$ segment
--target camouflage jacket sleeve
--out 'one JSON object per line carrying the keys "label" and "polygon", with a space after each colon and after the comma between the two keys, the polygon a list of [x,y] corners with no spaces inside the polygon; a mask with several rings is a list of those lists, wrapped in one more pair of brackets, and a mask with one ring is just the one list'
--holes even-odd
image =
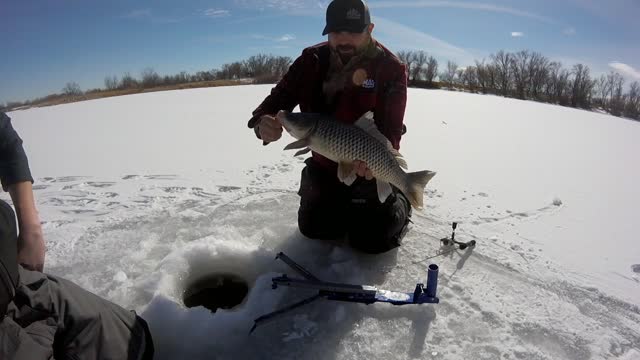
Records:
{"label": "camouflage jacket sleeve", "polygon": [[299,102],[298,98],[300,82],[305,64],[305,53],[296,59],[287,72],[261,104],[253,111],[252,116],[248,123],[249,128],[254,128],[257,137],[259,137],[257,125],[261,116],[267,114],[274,115],[280,110],[292,111]]}
{"label": "camouflage jacket sleeve", "polygon": [[12,126],[10,118],[4,113],[0,111],[0,179],[4,190],[6,191],[8,186],[23,181],[29,181],[33,182],[29,167],[28,160],[22,145],[22,140]]}
{"label": "camouflage jacket sleeve", "polygon": [[391,76],[383,85],[380,96],[378,100],[381,106],[377,106],[375,118],[378,119],[377,126],[390,141],[395,149],[399,150],[401,138],[405,131],[404,119],[407,97],[407,79],[406,66],[402,64],[393,64],[393,71],[388,72]]}

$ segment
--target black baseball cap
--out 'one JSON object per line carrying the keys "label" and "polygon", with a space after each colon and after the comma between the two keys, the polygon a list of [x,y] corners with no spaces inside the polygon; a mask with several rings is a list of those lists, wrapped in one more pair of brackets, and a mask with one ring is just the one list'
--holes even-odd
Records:
{"label": "black baseball cap", "polygon": [[371,23],[370,15],[368,7],[363,0],[333,0],[328,6],[326,14],[326,26],[322,35],[325,35],[331,32],[338,32],[343,31],[357,33],[363,32],[367,26]]}

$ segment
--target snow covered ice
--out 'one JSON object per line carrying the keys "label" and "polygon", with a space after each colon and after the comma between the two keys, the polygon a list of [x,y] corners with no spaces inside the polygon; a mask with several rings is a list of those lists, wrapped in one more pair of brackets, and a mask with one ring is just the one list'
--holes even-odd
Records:
{"label": "snow covered ice", "polygon": [[[453,92],[410,89],[405,119],[408,129],[400,148],[412,171],[428,169],[438,172],[425,191],[425,210],[413,212],[413,224],[400,249],[381,256],[366,256],[303,237],[296,229],[297,186],[304,159],[282,150],[290,138],[263,147],[246,125],[251,110],[266,96],[272,86],[243,86],[140,94],[9,113],[24,142],[35,181],[34,187],[47,242],[46,271],[70,279],[81,286],[142,315],[151,325],[158,359],[354,359],[640,359],[640,249],[636,226],[640,193],[640,169],[633,158],[640,152],[640,123],[596,113],[531,102]],[[401,306],[385,304],[364,305],[318,301],[264,325],[248,336],[254,318],[312,295],[308,290],[281,288],[271,290],[271,278],[291,270],[273,258],[280,250],[325,281],[373,285],[382,289],[408,292],[425,279],[428,263],[440,265],[439,305]],[[247,281],[250,291],[238,307],[213,313],[203,307],[187,308],[182,300],[186,288],[200,277],[220,273],[231,273]],[[439,239],[450,235],[452,222],[457,220],[456,240],[477,240],[476,248],[425,260],[441,250]]]}

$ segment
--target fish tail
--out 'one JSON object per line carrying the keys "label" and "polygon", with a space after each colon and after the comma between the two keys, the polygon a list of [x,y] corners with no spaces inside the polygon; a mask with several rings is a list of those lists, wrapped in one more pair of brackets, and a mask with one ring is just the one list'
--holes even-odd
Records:
{"label": "fish tail", "polygon": [[413,172],[407,174],[407,192],[406,194],[409,201],[414,208],[421,209],[423,206],[423,197],[424,189],[429,181],[434,177],[436,173],[431,171],[425,170],[426,171]]}

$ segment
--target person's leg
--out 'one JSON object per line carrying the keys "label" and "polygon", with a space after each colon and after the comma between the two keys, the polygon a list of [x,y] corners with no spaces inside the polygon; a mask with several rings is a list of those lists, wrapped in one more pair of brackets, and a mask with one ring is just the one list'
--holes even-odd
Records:
{"label": "person's leg", "polygon": [[133,311],[129,311],[92,293],[65,279],[50,275],[32,271],[20,267],[20,281],[14,302],[16,311],[12,314],[14,321],[26,329],[31,328],[30,334],[44,338],[53,337],[53,345],[54,359],[151,359],[153,355],[153,343],[145,321],[136,315]]}
{"label": "person's leg", "polygon": [[320,168],[314,163],[312,159],[307,159],[305,168],[302,170],[299,194],[301,198],[298,213],[298,223],[300,232],[304,235],[313,239],[328,240],[341,240],[345,234],[345,221],[344,210],[345,206],[344,193],[344,185],[338,182],[336,174],[331,175],[327,170]]}
{"label": "person's leg", "polygon": [[[25,326],[14,321],[14,316],[16,308],[13,302],[19,282],[19,274],[17,260],[17,230],[15,214],[11,206],[0,199],[0,359],[29,360],[49,359],[53,354],[52,346],[55,327],[50,328],[45,325]],[[31,336],[34,334],[46,336]]]}
{"label": "person's leg", "polygon": [[0,320],[5,315],[7,307],[14,295],[19,278],[18,271],[17,256],[18,252],[17,247],[17,229],[14,211],[11,206],[0,199]]}
{"label": "person's leg", "polygon": [[17,234],[15,217],[12,207],[0,200],[0,286],[1,311],[5,308],[4,303],[7,297],[6,312],[2,312],[0,327],[0,358],[25,359],[48,359],[53,352],[55,359],[151,359],[153,355],[153,342],[145,322],[134,313],[95,295],[64,279],[39,272],[31,271],[17,265]]}
{"label": "person's leg", "polygon": [[384,253],[399,246],[408,229],[411,215],[411,207],[405,196],[400,192],[395,190],[384,203],[380,203],[378,199],[365,196],[352,196],[352,201],[347,210],[349,214],[348,236],[350,245],[354,249],[365,253],[374,254]]}

